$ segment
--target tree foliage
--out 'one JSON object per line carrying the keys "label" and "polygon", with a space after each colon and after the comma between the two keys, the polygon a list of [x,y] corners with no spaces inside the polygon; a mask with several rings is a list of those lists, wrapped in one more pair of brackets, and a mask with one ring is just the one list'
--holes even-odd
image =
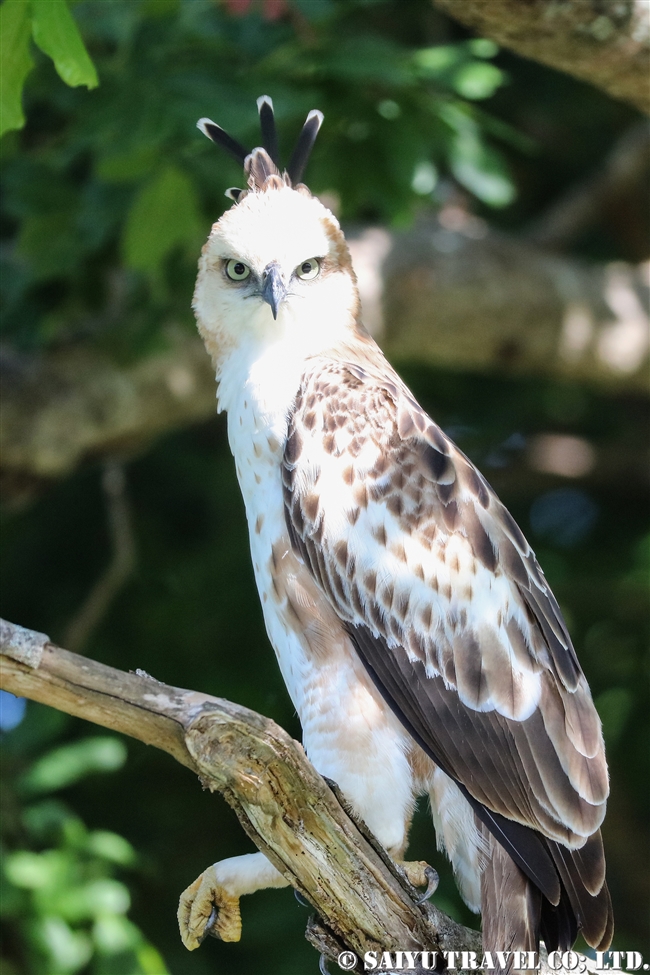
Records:
{"label": "tree foliage", "polygon": [[[236,164],[217,152],[194,128],[196,119],[209,114],[251,148],[260,139],[254,99],[264,90],[275,98],[284,159],[307,111],[316,105],[328,119],[309,172],[310,184],[317,192],[337,193],[343,218],[407,221],[423,198],[431,199],[441,174],[452,172],[462,185],[490,206],[505,206],[515,192],[499,145],[519,138],[478,106],[507,80],[493,62],[497,45],[480,39],[452,43],[414,44],[405,28],[396,37],[384,3],[357,0],[292,3],[287,18],[269,22],[260,10],[235,18],[225,5],[193,0],[82,2],[74,5],[74,21],[63,0],[9,1],[6,42],[14,53],[7,90],[13,101],[7,125],[20,125],[18,90],[33,56],[36,63],[24,95],[28,124],[21,138],[11,133],[4,141],[4,223],[15,243],[4,256],[4,334],[28,349],[92,328],[109,297],[111,267],[127,269],[120,333],[137,348],[137,336],[149,336],[167,315],[188,319],[185,295],[197,251],[211,220],[223,208],[221,193],[242,178]],[[34,39],[69,85],[94,84],[93,69],[74,25],[78,22],[102,83],[90,94],[84,89],[71,90],[52,77],[52,63],[29,46],[30,17]],[[418,34],[423,10],[403,8],[413,34]]]}
{"label": "tree foliage", "polygon": [[[166,326],[193,329],[190,305],[198,252],[213,220],[224,210],[223,190],[241,183],[241,170],[197,132],[194,122],[207,114],[251,148],[260,138],[254,98],[265,92],[274,98],[285,160],[308,109],[319,107],[327,116],[307,174],[309,185],[337,205],[343,221],[403,226],[424,210],[454,219],[460,211],[519,235],[568,189],[589,179],[617,138],[638,120],[635,112],[569,79],[497,50],[491,39],[473,37],[436,12],[427,0],[145,0],[6,0],[2,5],[2,221],[3,381],[17,383],[50,348],[63,356],[81,342],[117,361],[143,360],[166,342]],[[647,642],[647,475],[640,451],[648,428],[645,400],[631,396],[607,397],[577,383],[510,379],[423,368],[411,361],[400,368],[425,406],[484,471],[533,543],[565,612],[604,723],[614,789],[604,833],[621,948],[644,949],[646,877],[640,852],[647,820],[645,657]],[[213,859],[250,850],[233,819],[184,770],[132,743],[123,768],[69,778],[36,795],[24,790],[30,775],[55,775],[77,753],[52,750],[84,742],[89,729],[30,704],[23,719],[3,724],[4,770],[20,784],[4,790],[3,845],[9,850],[2,972],[57,971],[53,953],[65,937],[78,953],[62,972],[172,971],[198,975],[221,970],[245,975],[259,968],[282,975],[314,969],[315,957],[302,940],[305,917],[289,892],[262,893],[244,903],[244,941],[236,947],[209,942],[190,956],[180,945],[174,923],[177,895]],[[168,437],[143,457],[120,445],[137,567],[87,644],[89,654],[126,670],[139,666],[167,682],[224,696],[275,718],[297,738],[300,732],[264,632],[248,555],[246,528],[222,419]],[[3,511],[4,549],[0,566],[4,616],[47,632],[60,642],[113,556],[101,472],[90,459],[86,467],[26,508]],[[648,259],[647,226],[642,190],[613,195],[569,245],[574,257],[607,261]],[[101,911],[52,916],[48,887],[24,886],[30,867],[64,862],[63,890],[73,898],[97,880],[130,885],[132,907],[117,897],[109,926],[125,953],[120,962],[97,934]],[[574,477],[536,467],[535,444],[546,437],[573,438],[596,459],[591,469]],[[416,818],[411,853],[434,861],[442,876],[437,905],[463,922],[472,924],[435,849],[430,817],[421,809]],[[91,839],[108,831],[138,851],[135,861],[108,855],[130,847]],[[451,246],[449,231],[440,223],[440,246]]]}

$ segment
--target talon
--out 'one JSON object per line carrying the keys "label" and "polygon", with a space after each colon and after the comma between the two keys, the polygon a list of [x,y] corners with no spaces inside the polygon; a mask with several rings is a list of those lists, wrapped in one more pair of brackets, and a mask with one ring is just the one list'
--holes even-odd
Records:
{"label": "talon", "polygon": [[301,906],[309,908],[312,906],[308,900],[296,889],[294,889],[294,895],[296,900]]}
{"label": "talon", "polygon": [[217,909],[215,905],[213,907],[203,932],[198,938],[199,944],[202,944],[209,935],[216,937],[219,935],[214,934],[212,930],[217,917]]}
{"label": "talon", "polygon": [[323,975],[331,975],[327,966],[327,957],[325,953],[321,953],[319,960],[319,972]]}
{"label": "talon", "polygon": [[397,861],[397,865],[401,868],[412,886],[417,887],[427,886],[425,892],[416,900],[416,904],[421,904],[428,899],[436,891],[439,881],[439,877],[435,869],[430,866],[426,861]]}
{"label": "talon", "polygon": [[427,882],[427,887],[425,891],[416,901],[416,905],[420,905],[428,900],[437,889],[439,882],[439,876],[436,870],[428,864],[424,871]]}

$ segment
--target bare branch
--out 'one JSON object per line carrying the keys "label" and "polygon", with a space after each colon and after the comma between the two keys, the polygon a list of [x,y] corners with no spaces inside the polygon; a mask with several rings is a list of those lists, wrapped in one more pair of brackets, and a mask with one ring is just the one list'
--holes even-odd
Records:
{"label": "bare branch", "polygon": [[[483,222],[457,207],[445,207],[437,220],[427,219],[405,233],[391,233],[377,226],[349,236],[359,282],[365,320],[390,357],[424,362],[438,367],[519,375],[541,375],[580,380],[606,390],[648,393],[650,386],[647,364],[649,350],[647,303],[649,265],[590,265],[538,249],[534,244],[492,233]],[[132,455],[163,433],[215,415],[215,380],[210,361],[198,336],[189,329],[169,332],[166,349],[123,367],[87,345],[56,350],[36,360],[4,362],[0,438],[4,497],[18,503],[44,483],[66,476],[87,459]]]}
{"label": "bare branch", "polygon": [[[151,678],[120,671],[55,647],[46,636],[3,622],[0,665],[1,688],[17,695],[28,697],[161,748],[196,773],[211,791],[220,791],[237,814],[248,835],[282,873],[314,906],[329,937],[361,955],[368,950],[480,950],[480,935],[452,921],[431,905],[416,906],[418,895],[364,825],[353,820],[330,787],[309,763],[301,746],[271,720],[225,700],[159,683]],[[33,668],[16,659],[26,644],[42,645],[42,659]]]}
{"label": "bare branch", "polygon": [[554,248],[561,248],[572,242],[599,218],[606,206],[631,187],[640,186],[647,178],[650,167],[650,122],[645,120],[625,132],[598,170],[583,182],[571,188],[557,200],[527,228],[525,235],[527,239],[539,245]]}
{"label": "bare branch", "polygon": [[[146,675],[123,672],[57,647],[44,635],[0,619],[0,688],[16,695],[33,699],[160,748],[198,775],[204,787],[220,792],[236,813],[246,833],[299,893],[308,899],[319,914],[308,922],[306,937],[319,950],[334,961],[342,947],[362,958],[366,951],[474,951],[481,960],[481,934],[457,923],[430,903],[417,905],[419,895],[362,821],[356,817],[334,783],[329,785],[310,764],[301,745],[271,720],[227,700],[166,685]],[[542,945],[540,975],[571,975],[564,968],[548,967]],[[575,970],[596,972],[595,963],[578,954]]]}
{"label": "bare branch", "polygon": [[135,564],[135,546],[126,491],[124,466],[113,459],[105,461],[102,484],[106,501],[109,527],[113,553],[111,561],[106,570],[94,585],[86,599],[68,626],[64,640],[75,651],[81,649],[108,610],[115,597],[133,571]]}
{"label": "bare branch", "polygon": [[650,113],[650,27],[647,0],[621,0],[604,4],[598,0],[464,0],[433,0],[434,5],[448,15],[519,54],[592,84],[614,97],[630,103],[645,113]]}

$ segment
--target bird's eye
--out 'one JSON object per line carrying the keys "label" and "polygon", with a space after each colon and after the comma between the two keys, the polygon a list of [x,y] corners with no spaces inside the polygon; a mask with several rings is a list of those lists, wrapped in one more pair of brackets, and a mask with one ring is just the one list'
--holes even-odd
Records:
{"label": "bird's eye", "polygon": [[244,281],[250,274],[250,269],[247,265],[240,261],[234,259],[227,261],[225,268],[227,277],[234,281]]}
{"label": "bird's eye", "polygon": [[314,278],[319,274],[320,268],[319,261],[315,258],[303,262],[296,270],[297,276],[303,280],[310,280]]}

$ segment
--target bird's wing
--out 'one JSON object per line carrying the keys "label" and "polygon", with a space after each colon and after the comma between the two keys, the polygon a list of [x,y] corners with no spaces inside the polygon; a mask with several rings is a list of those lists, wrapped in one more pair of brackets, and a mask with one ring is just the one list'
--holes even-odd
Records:
{"label": "bird's wing", "polygon": [[[291,417],[283,467],[286,516],[292,543],[345,624],[356,648],[385,699],[414,737],[445,772],[455,779],[486,825],[513,855],[528,872],[554,904],[559,894],[557,869],[535,846],[540,834],[567,847],[580,847],[602,823],[608,780],[599,720],[559,609],[533,553],[517,525],[472,464],[423,411],[385,361],[379,367],[321,358],[306,373]],[[600,890],[604,880],[604,857],[577,857],[591,889]]]}

